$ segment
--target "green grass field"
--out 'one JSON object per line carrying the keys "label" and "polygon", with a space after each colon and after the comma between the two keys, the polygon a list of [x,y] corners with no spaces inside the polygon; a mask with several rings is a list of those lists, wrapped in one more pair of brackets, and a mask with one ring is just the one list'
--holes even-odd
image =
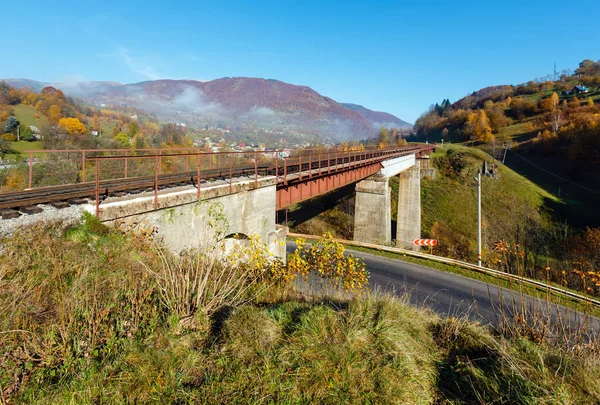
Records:
{"label": "green grass field", "polygon": [[[458,235],[453,244],[462,244],[465,251],[460,254],[456,251],[453,256],[467,255],[463,259],[471,258],[475,250],[477,215],[475,177],[484,160],[491,162],[492,158],[483,151],[458,145],[452,145],[437,149],[433,157],[434,161],[441,159],[450,151],[460,152],[464,157],[465,167],[459,175],[451,175],[438,167],[435,180],[424,179],[421,181],[422,231],[424,237],[433,236],[439,237],[442,233],[454,233]],[[499,165],[499,179],[483,177],[482,206],[484,225],[484,237],[491,242],[506,238],[521,218],[516,218],[516,210],[527,212],[543,227],[548,226],[548,219],[545,213],[550,214],[559,202],[557,198],[534,183],[505,166]],[[392,190],[392,220],[396,218],[398,187],[398,178],[391,178],[390,183]],[[439,233],[433,232],[436,226]]]}
{"label": "green grass field", "polygon": [[42,141],[31,141],[33,142],[25,141],[20,141],[16,142],[10,142],[10,146],[15,150],[21,153],[23,153],[27,150],[38,150],[43,149],[43,145]]}
{"label": "green grass field", "polygon": [[[41,129],[41,127],[49,123],[48,119],[41,113],[34,108],[33,106],[20,104],[13,107],[14,112],[16,117],[22,125],[35,126]],[[36,115],[39,115],[39,118],[36,118]]]}

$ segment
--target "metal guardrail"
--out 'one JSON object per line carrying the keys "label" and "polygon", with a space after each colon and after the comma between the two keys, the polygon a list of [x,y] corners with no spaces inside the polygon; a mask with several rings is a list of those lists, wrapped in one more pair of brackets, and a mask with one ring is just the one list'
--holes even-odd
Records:
{"label": "metal guardrail", "polygon": [[[457,260],[429,254],[398,248],[388,247],[375,244],[344,240],[340,239],[332,239],[335,241],[347,245],[383,251],[391,253],[395,253],[438,262],[464,268],[495,277],[510,280],[517,281],[548,291],[591,304],[600,308],[600,301],[596,300],[592,298],[539,281],[489,268],[476,266],[477,265]],[[293,233],[289,233],[287,237],[297,238],[301,238],[309,240],[318,240],[322,237]]]}

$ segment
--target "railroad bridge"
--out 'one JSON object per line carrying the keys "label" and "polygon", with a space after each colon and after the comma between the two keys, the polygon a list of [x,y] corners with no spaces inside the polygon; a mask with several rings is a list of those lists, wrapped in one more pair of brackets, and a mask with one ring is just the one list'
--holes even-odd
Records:
{"label": "railroad bridge", "polygon": [[[16,225],[21,214],[34,215],[50,205],[57,208],[75,205],[98,216],[104,222],[125,227],[151,229],[173,252],[213,244],[217,233],[229,236],[257,235],[275,255],[285,257],[286,226],[276,224],[276,211],[356,182],[355,225],[354,238],[359,241],[386,244],[391,241],[391,217],[389,177],[400,175],[397,239],[398,247],[411,248],[413,239],[420,237],[420,181],[423,170],[428,171],[428,156],[436,146],[419,144],[403,147],[361,150],[314,149],[237,152],[209,152],[193,149],[29,151],[28,190],[0,194],[0,211],[3,219],[12,219]],[[67,172],[52,171],[52,162],[70,162]]]}

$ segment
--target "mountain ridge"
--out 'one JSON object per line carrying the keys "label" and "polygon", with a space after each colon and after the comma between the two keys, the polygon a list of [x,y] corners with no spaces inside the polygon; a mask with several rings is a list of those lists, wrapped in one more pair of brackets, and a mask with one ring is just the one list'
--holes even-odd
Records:
{"label": "mountain ridge", "polygon": [[74,96],[96,105],[115,105],[140,108],[162,120],[182,123],[198,127],[232,127],[242,132],[263,128],[273,128],[291,133],[317,135],[324,139],[340,141],[373,137],[381,126],[412,129],[412,125],[389,113],[374,111],[357,104],[341,103],[319,93],[307,86],[290,84],[279,80],[247,77],[225,77],[209,81],[165,79],[126,84],[105,81],[101,82],[46,83],[25,79],[5,79],[8,84],[17,87],[27,86],[37,90],[49,84],[60,89],[68,95]]}

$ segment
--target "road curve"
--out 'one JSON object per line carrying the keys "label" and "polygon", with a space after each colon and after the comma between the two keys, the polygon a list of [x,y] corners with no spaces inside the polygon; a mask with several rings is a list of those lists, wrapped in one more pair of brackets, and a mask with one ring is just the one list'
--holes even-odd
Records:
{"label": "road curve", "polygon": [[[458,275],[382,256],[351,250],[347,251],[352,254],[363,259],[370,274],[369,280],[370,288],[388,292],[401,296],[407,294],[411,304],[430,308],[443,317],[452,315],[457,317],[466,316],[470,319],[485,324],[499,325],[500,319],[499,314],[503,312],[512,318],[515,308],[519,309],[523,305],[530,315],[534,310],[544,318],[550,313],[551,322],[558,327],[568,329],[584,328],[595,336],[600,330],[600,319],[583,315],[583,313],[511,290]],[[287,242],[288,253],[296,248],[294,242]]]}

